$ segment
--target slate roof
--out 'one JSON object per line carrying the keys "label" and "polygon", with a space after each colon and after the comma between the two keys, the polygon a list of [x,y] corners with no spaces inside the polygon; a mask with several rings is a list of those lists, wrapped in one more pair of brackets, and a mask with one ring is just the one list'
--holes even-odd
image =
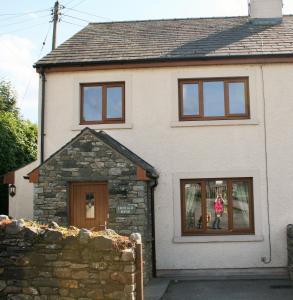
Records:
{"label": "slate roof", "polygon": [[44,65],[74,65],[130,62],[153,61],[162,61],[186,59],[199,59],[247,56],[272,55],[293,55],[293,16],[284,16],[282,24],[272,25],[260,25],[252,24],[247,17],[235,17],[213,18],[156,20],[101,23],[90,23],[84,28],[36,63],[37,67]]}
{"label": "slate roof", "polygon": [[141,158],[129,149],[120,143],[109,135],[103,131],[98,132],[88,127],[86,127],[78,134],[68,142],[55,152],[51,155],[42,163],[37,167],[27,174],[29,175],[52,159],[54,157],[80,138],[86,131],[94,135],[99,139],[119,153],[126,158],[146,171],[147,175],[152,178],[159,178],[158,174],[154,167]]}

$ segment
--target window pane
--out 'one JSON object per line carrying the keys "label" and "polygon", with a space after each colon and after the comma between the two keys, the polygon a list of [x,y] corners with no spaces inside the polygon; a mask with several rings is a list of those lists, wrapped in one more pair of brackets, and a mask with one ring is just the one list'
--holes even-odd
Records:
{"label": "window pane", "polygon": [[184,228],[188,230],[195,229],[201,229],[202,227],[202,218],[201,197],[201,185],[198,183],[189,183],[184,185],[185,191],[185,209],[186,207],[185,215],[186,221],[185,219],[186,228]]}
{"label": "window pane", "polygon": [[95,86],[91,87],[83,87],[83,120],[86,121],[98,121],[102,120],[102,87],[100,86]]}
{"label": "window pane", "polygon": [[95,203],[94,194],[90,192],[91,193],[86,193],[86,218],[95,218]]}
{"label": "window pane", "polygon": [[230,114],[244,114],[245,112],[245,87],[243,82],[237,82],[239,83],[234,82],[236,83],[229,83],[229,102],[230,108],[229,106],[230,112]]}
{"label": "window pane", "polygon": [[210,180],[206,182],[206,195],[207,215],[210,216],[210,220],[207,224],[207,228],[213,230],[217,231],[221,229],[224,230],[228,230],[228,212],[227,189],[227,180]]}
{"label": "window pane", "polygon": [[107,90],[107,118],[122,118],[122,87],[108,87]]}
{"label": "window pane", "polygon": [[198,90],[198,84],[194,83],[192,84],[183,84],[183,114],[186,115],[198,115],[199,113],[199,109]]}
{"label": "window pane", "polygon": [[204,82],[203,85],[204,110],[204,116],[223,116],[225,115],[224,94],[224,83],[222,82]]}
{"label": "window pane", "polygon": [[250,224],[249,223],[249,183],[246,181],[240,182],[242,181],[238,181],[236,182],[232,182],[232,187],[233,209],[233,227],[236,228],[248,228]]}

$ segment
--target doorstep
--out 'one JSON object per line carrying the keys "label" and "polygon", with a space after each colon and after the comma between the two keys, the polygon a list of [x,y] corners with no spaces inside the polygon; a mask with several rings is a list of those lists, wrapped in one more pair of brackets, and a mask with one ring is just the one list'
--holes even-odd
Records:
{"label": "doorstep", "polygon": [[177,280],[228,280],[251,279],[288,279],[289,277],[288,268],[274,268],[266,267],[268,268],[263,268],[229,269],[208,269],[186,270],[157,270],[157,275],[158,279],[161,278]]}

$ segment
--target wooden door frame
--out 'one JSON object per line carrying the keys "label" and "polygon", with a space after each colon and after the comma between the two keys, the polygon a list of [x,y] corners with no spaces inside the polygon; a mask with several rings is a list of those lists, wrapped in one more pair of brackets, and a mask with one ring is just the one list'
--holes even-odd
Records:
{"label": "wooden door frame", "polygon": [[[74,210],[73,199],[73,188],[74,186],[78,186],[89,185],[89,184],[94,185],[105,185],[107,188],[107,192],[108,190],[108,181],[73,181],[69,182],[69,210],[68,208],[69,214],[68,218],[70,226],[72,224],[73,208]],[[106,199],[108,206],[108,211],[109,209],[109,202],[108,191],[106,194]],[[108,213],[109,215],[109,212]]]}

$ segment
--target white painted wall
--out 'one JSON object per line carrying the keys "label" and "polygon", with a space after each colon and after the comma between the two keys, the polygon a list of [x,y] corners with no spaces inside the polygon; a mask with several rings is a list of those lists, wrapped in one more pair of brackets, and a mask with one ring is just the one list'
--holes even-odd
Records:
{"label": "white painted wall", "polygon": [[35,161],[15,171],[15,177],[16,195],[13,197],[9,196],[9,215],[16,219],[23,218],[28,219],[32,219],[33,215],[33,184],[27,180],[22,177],[25,176],[37,166],[37,161]]}
{"label": "white painted wall", "polygon": [[281,0],[250,0],[250,17],[253,18],[280,18],[282,17],[282,13],[283,1]]}
{"label": "white painted wall", "polygon": [[[154,166],[160,174],[159,182],[155,194],[155,205],[157,260],[158,269],[234,268],[279,267],[287,265],[286,240],[286,225],[293,221],[293,203],[290,188],[293,181],[293,158],[292,154],[293,144],[292,116],[293,110],[293,73],[291,64],[276,64],[263,66],[265,87],[264,94],[262,87],[262,66],[255,65],[142,69],[129,70],[53,73],[47,74],[46,91],[45,158],[52,154],[78,133],[83,126],[78,126],[79,106],[79,82],[126,81],[126,125],[96,125],[91,128],[104,130]],[[181,238],[180,233],[178,180],[182,178],[200,176],[204,177],[247,176],[254,176],[254,191],[256,236],[202,237]],[[250,84],[251,120],[178,123],[178,93],[177,78],[227,77],[225,76],[249,76]],[[272,262],[265,266],[260,258],[269,255],[268,234],[268,217],[267,210],[264,135],[263,93],[266,98],[268,133],[268,153],[270,214],[272,245]],[[216,144],[222,146],[215,149]]]}

